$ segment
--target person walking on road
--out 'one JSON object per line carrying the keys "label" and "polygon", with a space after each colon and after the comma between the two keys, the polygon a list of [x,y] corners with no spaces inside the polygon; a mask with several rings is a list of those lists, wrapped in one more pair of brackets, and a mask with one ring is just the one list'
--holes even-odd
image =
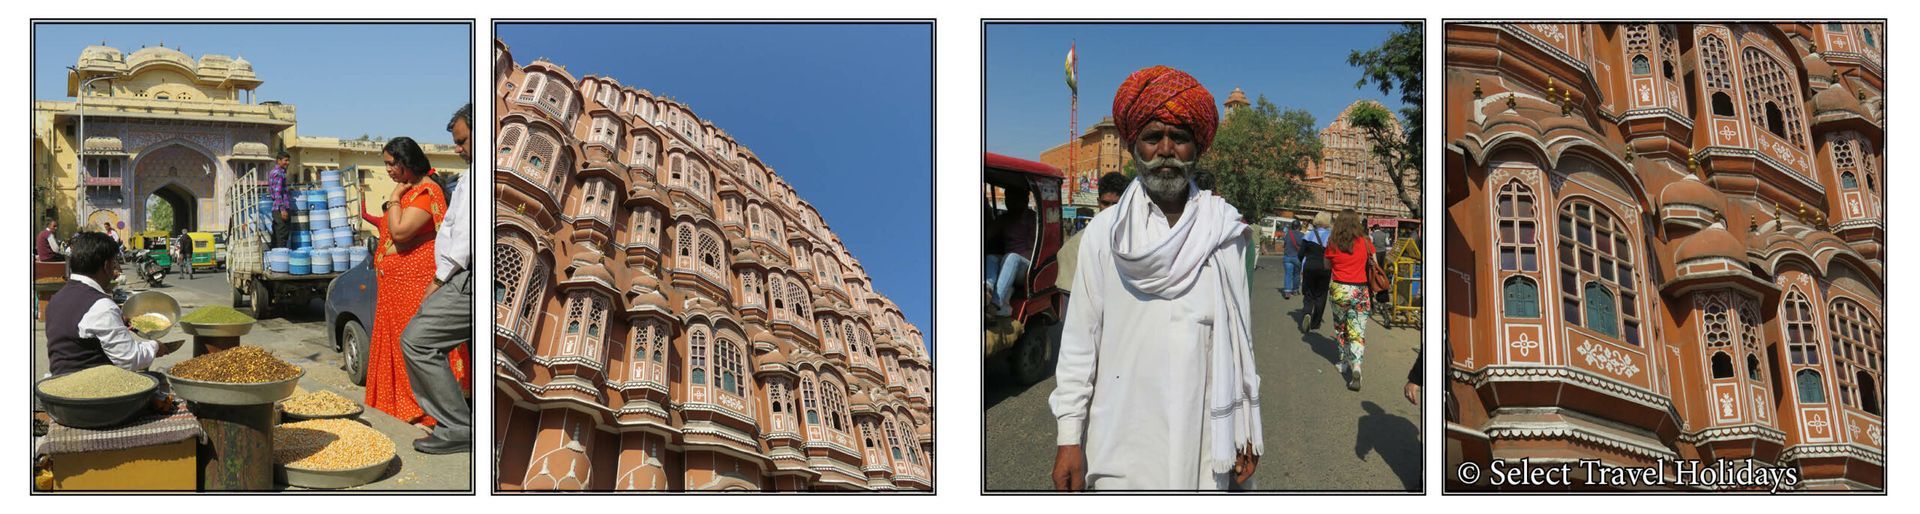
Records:
{"label": "person walking on road", "polygon": [[1316,216],[1301,239],[1300,253],[1302,282],[1300,286],[1304,294],[1303,313],[1300,320],[1307,325],[1301,331],[1317,330],[1322,323],[1328,291],[1331,271],[1325,258],[1325,249],[1330,236],[1331,214],[1323,212]]}
{"label": "person walking on road", "polygon": [[[450,355],[461,353],[464,343],[470,340],[473,327],[471,177],[473,172],[461,174],[449,194],[450,204],[434,236],[435,276],[417,314],[408,324],[400,339],[415,401],[437,424],[428,436],[414,441],[413,447],[422,453],[435,454],[470,452],[472,443],[472,407],[458,376],[450,365]],[[448,127],[461,158],[471,164],[472,105],[468,104],[456,112]]]}
{"label": "person walking on road", "polygon": [[1358,391],[1360,387],[1365,348],[1365,333],[1369,322],[1372,299],[1368,277],[1368,269],[1373,259],[1374,248],[1365,231],[1363,220],[1357,212],[1350,209],[1340,213],[1334,221],[1331,243],[1324,251],[1331,271],[1330,302],[1333,307],[1334,334],[1340,350],[1339,368],[1346,376],[1347,389]]}
{"label": "person walking on road", "polygon": [[1295,221],[1287,224],[1283,232],[1280,236],[1283,250],[1283,298],[1289,299],[1300,291],[1301,251],[1301,222]]}

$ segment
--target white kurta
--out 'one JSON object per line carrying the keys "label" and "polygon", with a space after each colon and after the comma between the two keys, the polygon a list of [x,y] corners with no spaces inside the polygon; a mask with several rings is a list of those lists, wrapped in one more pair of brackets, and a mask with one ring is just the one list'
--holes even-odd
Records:
{"label": "white kurta", "polygon": [[[1210,261],[1202,270],[1202,278],[1182,296],[1164,300],[1133,289],[1122,277],[1114,261],[1111,237],[1116,217],[1111,208],[1097,215],[1084,230],[1056,368],[1057,387],[1049,399],[1058,424],[1057,445],[1082,444],[1087,460],[1087,483],[1094,490],[1225,490],[1232,481],[1228,473],[1213,473],[1207,450],[1208,371],[1216,302],[1225,287],[1246,290],[1245,235],[1216,249],[1216,262],[1230,264],[1223,284]],[[1171,230],[1164,214],[1152,206],[1144,238],[1164,240]]]}

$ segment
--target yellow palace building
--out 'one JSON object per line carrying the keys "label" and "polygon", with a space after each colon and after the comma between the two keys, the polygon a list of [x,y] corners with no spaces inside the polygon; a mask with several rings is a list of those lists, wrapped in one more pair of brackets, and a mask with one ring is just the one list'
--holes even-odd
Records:
{"label": "yellow palace building", "polygon": [[[88,46],[69,70],[65,95],[75,100],[35,100],[33,113],[34,203],[36,218],[52,209],[60,219],[59,237],[69,237],[79,225],[95,231],[110,223],[123,237],[148,229],[146,207],[151,200],[171,204],[177,226],[196,231],[224,231],[230,217],[225,192],[252,171],[263,183],[281,149],[291,154],[290,179],[295,185],[317,183],[320,170],[354,169],[342,179],[371,205],[383,201],[392,187],[380,153],[385,141],[298,136],[295,106],[272,101],[256,102],[254,91],[263,83],[247,60],[212,53],[195,58],[167,46],[148,46],[128,54],[110,46]],[[468,167],[450,145],[422,145],[435,168],[444,173],[465,173]],[[408,134],[416,139],[437,138],[444,134]],[[459,106],[459,99],[449,99],[448,113]]]}

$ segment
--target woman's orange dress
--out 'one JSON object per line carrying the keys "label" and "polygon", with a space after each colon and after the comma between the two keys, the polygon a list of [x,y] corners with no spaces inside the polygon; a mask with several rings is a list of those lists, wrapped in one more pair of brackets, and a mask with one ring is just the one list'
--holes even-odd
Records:
{"label": "woman's orange dress", "polygon": [[[438,227],[444,216],[447,203],[441,188],[430,178],[405,191],[386,216],[371,218],[379,232],[379,243],[372,267],[376,271],[377,291],[374,320],[370,344],[365,398],[366,404],[406,422],[431,425],[435,423],[419,406],[413,395],[403,352],[400,346],[400,336],[419,309],[435,274],[435,247],[432,234],[423,235],[425,241],[409,247],[396,245],[388,225],[394,214],[409,208],[418,208],[431,214],[431,228]],[[470,384],[470,371],[463,351],[455,351],[450,354],[450,365],[464,386]]]}

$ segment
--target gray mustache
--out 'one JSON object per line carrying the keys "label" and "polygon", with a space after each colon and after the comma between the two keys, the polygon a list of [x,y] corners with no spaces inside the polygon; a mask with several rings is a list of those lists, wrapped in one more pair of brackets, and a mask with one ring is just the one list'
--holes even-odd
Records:
{"label": "gray mustache", "polygon": [[1183,173],[1193,166],[1196,161],[1185,161],[1172,157],[1164,157],[1156,159],[1139,161],[1139,165],[1145,170],[1150,171],[1165,167],[1171,167]]}

